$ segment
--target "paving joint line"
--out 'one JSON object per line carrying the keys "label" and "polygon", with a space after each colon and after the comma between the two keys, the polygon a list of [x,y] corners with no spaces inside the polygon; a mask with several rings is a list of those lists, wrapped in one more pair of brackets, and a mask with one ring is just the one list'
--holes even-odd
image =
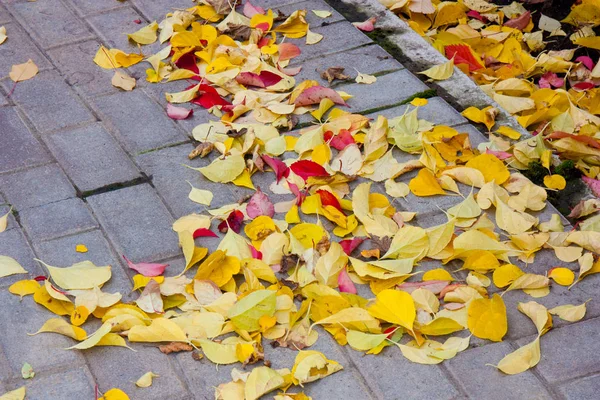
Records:
{"label": "paving joint line", "polygon": [[131,180],[109,184],[95,189],[85,191],[81,191],[76,188],[77,192],[76,198],[85,199],[89,197],[97,195],[111,192],[126,188],[140,185],[145,184],[151,184],[152,176],[148,176],[142,171],[140,171],[141,176]]}

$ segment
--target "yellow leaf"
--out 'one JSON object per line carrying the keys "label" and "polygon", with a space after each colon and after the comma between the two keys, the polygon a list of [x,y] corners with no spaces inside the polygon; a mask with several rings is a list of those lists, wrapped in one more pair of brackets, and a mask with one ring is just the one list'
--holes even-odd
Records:
{"label": "yellow leaf", "polygon": [[282,375],[276,371],[266,366],[262,366],[253,369],[250,373],[246,381],[244,392],[245,400],[257,400],[263,395],[271,392],[284,385],[286,381]]}
{"label": "yellow leaf", "polygon": [[551,314],[556,315],[560,318],[566,321],[571,322],[575,322],[581,320],[585,316],[586,312],[586,306],[587,302],[586,302],[576,306],[569,304],[555,307],[547,311]]}
{"label": "yellow leaf", "polygon": [[136,80],[132,77],[121,71],[117,70],[114,75],[111,81],[112,85],[118,88],[122,89],[126,91],[130,91],[134,89],[136,85]]}
{"label": "yellow leaf", "polygon": [[489,106],[481,110],[475,107],[470,107],[463,111],[462,114],[464,116],[468,119],[476,123],[483,123],[490,131],[495,123],[495,118],[498,112],[493,106]]}
{"label": "yellow leaf", "polygon": [[153,378],[158,377],[160,376],[152,372],[148,372],[143,375],[135,382],[136,386],[143,388],[146,388],[151,386],[153,382]]}
{"label": "yellow leaf", "polygon": [[1,396],[0,395],[0,400],[24,400],[25,398],[26,392],[26,388],[27,387],[23,386],[17,389],[6,393]]}
{"label": "yellow leaf", "polygon": [[16,274],[23,274],[27,272],[16,260],[10,257],[6,256],[0,256],[0,278]]}
{"label": "yellow leaf", "polygon": [[[180,92],[172,93],[165,93],[166,100],[170,103],[184,103],[188,102],[192,100],[197,96],[199,89],[199,84]],[[161,80],[159,79],[157,82]]]}
{"label": "yellow leaf", "polygon": [[300,38],[306,35],[308,29],[308,25],[305,19],[306,11],[304,10],[296,10],[281,24],[272,30],[275,32],[281,33],[285,36],[291,38]]}
{"label": "yellow leaf", "polygon": [[439,317],[434,319],[428,323],[419,327],[418,330],[421,333],[425,335],[438,336],[447,335],[464,329],[464,327],[454,320],[446,317]]}
{"label": "yellow leaf", "polygon": [[88,349],[97,345],[100,340],[111,331],[113,324],[109,321],[102,324],[103,325],[92,334],[88,336],[85,340],[77,344],[66,349],[77,349],[81,350]]}
{"label": "yellow leaf", "polygon": [[208,166],[197,169],[199,171],[208,179],[214,182],[225,183],[230,182],[237,178],[244,170],[246,166],[243,155],[239,154],[233,154],[224,159],[219,158],[215,160]]}
{"label": "yellow leaf", "polygon": [[159,27],[156,21],[155,21],[150,24],[144,27],[133,33],[127,35],[129,39],[140,44],[145,45],[153,43],[157,40],[157,32]]}
{"label": "yellow leaf", "polygon": [[500,134],[514,140],[517,140],[521,137],[521,133],[507,126],[500,126],[495,132],[495,133]]}
{"label": "yellow leaf", "polygon": [[315,44],[319,42],[323,39],[324,35],[314,32],[312,32],[307,26],[306,39],[306,43],[307,45],[311,45]]}
{"label": "yellow leaf", "polygon": [[125,393],[121,390],[117,388],[113,388],[104,393],[104,397],[102,397],[97,400],[130,400],[130,399],[126,393]]}
{"label": "yellow leaf", "polygon": [[494,180],[496,184],[501,185],[509,179],[510,173],[502,161],[492,154],[485,153],[473,158],[467,162],[465,166],[477,169],[482,173],[486,182]]}
{"label": "yellow leaf", "polygon": [[114,54],[114,58],[118,66],[122,67],[127,68],[138,63],[144,59],[144,56],[136,53],[127,54],[123,52],[119,51]]}
{"label": "yellow leaf", "polygon": [[33,296],[34,301],[39,304],[45,307],[49,310],[55,314],[60,315],[71,315],[74,309],[74,305],[69,302],[57,300],[50,296],[45,286],[40,286],[36,291]]}
{"label": "yellow leaf", "polygon": [[433,80],[445,80],[449,78],[453,75],[454,71],[454,64],[453,60],[449,60],[443,64],[437,65],[419,73],[425,75]]}
{"label": "yellow leaf", "polygon": [[574,273],[570,269],[562,267],[558,267],[556,268],[552,268],[548,273],[548,277],[553,279],[556,283],[562,286],[567,286],[571,285],[574,281],[575,277]]}
{"label": "yellow leaf", "polygon": [[428,100],[424,98],[415,98],[409,103],[412,105],[416,107],[419,107],[424,106],[428,104]]}
{"label": "yellow leaf", "polygon": [[423,168],[418,173],[416,177],[412,179],[409,183],[409,187],[412,193],[417,196],[423,197],[427,196],[440,195],[444,195],[445,191],[441,187],[431,172],[427,169]]}
{"label": "yellow leaf", "polygon": [[327,359],[323,353],[312,351],[299,351],[295,359],[295,362],[291,372],[293,382],[296,384],[301,384],[312,382],[330,375],[343,369],[341,365],[335,361]]}
{"label": "yellow leaf", "polygon": [[369,313],[373,316],[384,321],[401,326],[409,330],[413,330],[413,323],[416,316],[416,312],[414,302],[410,294],[400,291],[391,289],[387,289],[380,292],[376,297],[375,301],[368,309]]}
{"label": "yellow leaf", "polygon": [[85,261],[74,264],[70,267],[54,267],[44,263],[40,260],[37,260],[41,263],[48,269],[51,278],[60,288],[68,290],[81,289],[92,289],[100,286],[106,282],[111,278],[111,266],[104,266],[98,267],[89,261]]}
{"label": "yellow leaf", "polygon": [[371,84],[376,82],[378,80],[375,76],[358,72],[358,74],[356,78],[355,77],[355,82],[365,84]]}
{"label": "yellow leaf", "polygon": [[428,254],[429,239],[426,231],[422,228],[409,225],[405,225],[397,231],[386,254],[382,258],[412,259],[419,260]]}
{"label": "yellow leaf", "polygon": [[546,175],[544,178],[544,185],[549,188],[552,189],[561,190],[565,188],[566,186],[566,181],[564,177],[560,175],[556,174],[552,175]]}
{"label": "yellow leaf", "polygon": [[440,268],[436,268],[438,269],[431,270],[426,272],[425,273],[422,277],[422,281],[439,280],[450,281],[454,281],[454,279],[450,273],[444,269]]}
{"label": "yellow leaf", "polygon": [[0,44],[4,43],[5,42],[7,38],[6,29],[4,26],[0,26]]}
{"label": "yellow leaf", "polygon": [[327,18],[331,16],[333,14],[329,11],[325,10],[311,10],[314,14],[321,18]]}
{"label": "yellow leaf", "polygon": [[543,275],[539,275],[527,273],[514,280],[506,290],[507,292],[512,290],[523,289],[539,289],[544,288],[549,286],[549,279]]}
{"label": "yellow leaf", "polygon": [[77,244],[76,247],[76,252],[81,253],[86,253],[88,252],[88,248],[83,244]]}
{"label": "yellow leaf", "polygon": [[525,303],[519,302],[517,308],[518,310],[530,318],[536,327],[538,332],[538,336],[542,336],[544,334],[550,329],[552,328],[552,320],[550,315],[546,307],[534,301],[529,302]]}
{"label": "yellow leaf", "polygon": [[38,68],[34,62],[30,59],[25,63],[12,66],[9,76],[14,82],[18,82],[27,80],[33,78],[39,72]]}
{"label": "yellow leaf", "polygon": [[213,193],[210,191],[196,188],[188,181],[187,181],[191,188],[191,190],[188,196],[189,199],[199,204],[210,206],[213,198]]}
{"label": "yellow leaf", "polygon": [[591,36],[593,37],[581,37],[574,40],[573,41],[574,44],[581,46],[598,50],[600,50],[600,37],[596,36]]}
{"label": "yellow leaf", "polygon": [[286,214],[285,217],[285,221],[289,224],[297,224],[301,222],[301,220],[299,216],[298,207],[295,203]]}
{"label": "yellow leaf", "polygon": [[532,342],[523,346],[506,356],[498,363],[497,368],[503,372],[510,375],[521,373],[533,367],[539,363],[541,357],[540,350],[539,336]]}
{"label": "yellow leaf", "polygon": [[506,308],[502,299],[498,294],[494,294],[491,299],[482,298],[473,300],[468,307],[468,327],[472,334],[477,337],[498,342],[502,340],[507,331],[507,323]]}
{"label": "yellow leaf", "polygon": [[72,338],[79,341],[83,340],[88,336],[85,330],[76,326],[70,324],[61,318],[51,318],[45,322],[43,326],[36,332],[29,335],[36,335],[40,333],[48,332],[61,334]]}
{"label": "yellow leaf", "polygon": [[8,222],[8,216],[11,214],[12,210],[12,206],[7,213],[5,215],[1,216],[0,217],[0,233],[4,232],[6,230]]}
{"label": "yellow leaf", "polygon": [[72,324],[76,326],[80,326],[84,323],[85,323],[90,314],[90,312],[87,307],[83,306],[85,305],[81,305],[77,307],[76,308],[71,315],[70,319]]}
{"label": "yellow leaf", "polygon": [[256,331],[260,329],[259,319],[265,315],[270,316],[274,316],[276,305],[276,292],[269,290],[258,290],[244,297],[235,304],[228,312],[228,316],[232,322],[237,328],[248,331]]}
{"label": "yellow leaf", "polygon": [[510,264],[506,264],[495,269],[493,273],[493,281],[495,286],[499,288],[503,288],[509,285],[521,276],[525,274],[520,268],[514,265]]}
{"label": "yellow leaf", "polygon": [[385,186],[386,192],[389,196],[397,198],[398,197],[406,197],[410,193],[410,189],[408,185],[403,182],[396,182],[392,179],[385,180]]}
{"label": "yellow leaf", "polygon": [[346,335],[348,343],[354,350],[361,351],[369,351],[381,345],[387,338],[388,334],[379,334],[367,333],[356,330],[349,330]]}
{"label": "yellow leaf", "polygon": [[307,249],[311,248],[317,244],[322,238],[325,234],[324,229],[320,226],[315,224],[307,223],[301,223],[296,225],[289,230],[290,234],[292,235]]}
{"label": "yellow leaf", "polygon": [[497,196],[496,197],[496,223],[498,227],[513,235],[517,235],[527,231],[538,223],[538,219],[529,214],[515,210],[510,207]]}
{"label": "yellow leaf", "polygon": [[334,325],[342,326],[347,329],[370,333],[376,333],[380,332],[380,326],[379,321],[372,316],[364,309],[356,307],[352,307],[343,309],[332,315],[323,319],[320,319],[312,325]]}
{"label": "yellow leaf", "polygon": [[40,285],[37,281],[33,280],[22,280],[16,282],[9,287],[9,292],[13,294],[18,295],[22,298],[27,295],[31,295],[35,293],[39,289]]}
{"label": "yellow leaf", "polygon": [[171,320],[161,317],[153,320],[149,326],[143,325],[138,325],[134,326],[129,330],[128,337],[129,341],[134,342],[187,342],[188,340],[185,333],[176,323]]}

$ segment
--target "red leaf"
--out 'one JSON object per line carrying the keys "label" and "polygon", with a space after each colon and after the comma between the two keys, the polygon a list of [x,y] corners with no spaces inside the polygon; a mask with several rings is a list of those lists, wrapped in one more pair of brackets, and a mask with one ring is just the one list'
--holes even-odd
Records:
{"label": "red leaf", "polygon": [[520,30],[522,30],[526,28],[531,20],[531,13],[528,11],[525,12],[518,17],[508,20],[504,25],[504,26],[509,27]]}
{"label": "red leaf", "polygon": [[580,142],[584,143],[589,146],[593,147],[600,150],[600,141],[592,137],[584,135],[575,135],[560,131],[556,131],[545,137],[547,139],[560,139],[568,137]]}
{"label": "red leaf", "polygon": [[351,144],[355,144],[356,143],[353,136],[349,131],[345,129],[341,129],[339,133],[335,137],[331,131],[325,132],[324,136],[324,140],[329,143],[329,145],[339,151],[343,150],[346,147]]}
{"label": "red leaf", "polygon": [[321,204],[324,206],[328,205],[334,207],[343,213],[343,210],[338,200],[331,192],[324,190],[317,190],[316,193],[319,194],[321,200]]}
{"label": "red leaf", "polygon": [[592,70],[593,70],[594,66],[594,63],[592,59],[588,56],[578,56],[575,61],[577,62],[581,62],[587,69]]}
{"label": "red leaf", "polygon": [[579,82],[573,86],[573,88],[579,91],[583,91],[591,89],[595,87],[595,85],[591,82]]}
{"label": "red leaf", "polygon": [[218,235],[217,235],[209,229],[205,228],[198,228],[200,229],[196,229],[193,234],[193,238],[195,239],[199,237],[218,237]]}
{"label": "red leaf", "polygon": [[365,239],[363,238],[355,237],[353,238],[340,241],[339,243],[342,247],[344,251],[347,255],[351,255],[351,254]]}
{"label": "red leaf", "polygon": [[367,20],[363,22],[354,22],[353,25],[360,30],[366,32],[370,32],[374,30],[374,25],[376,21],[376,17],[372,17]]}
{"label": "red leaf", "polygon": [[472,10],[467,13],[467,16],[477,19],[483,22],[487,22],[488,20],[486,17],[482,16],[479,12]]}
{"label": "red leaf", "polygon": [[297,185],[288,181],[288,185],[290,189],[291,192],[295,195],[297,200],[296,203],[299,207],[300,206],[306,197],[306,194],[300,191]]}
{"label": "red leaf", "polygon": [[193,110],[191,109],[189,110],[183,107],[181,107],[175,106],[169,103],[167,106],[167,115],[171,118],[175,120],[182,120],[187,118],[193,114]]}
{"label": "red leaf", "polygon": [[486,149],[486,153],[488,154],[492,154],[493,155],[499,159],[502,160],[512,157],[513,155],[510,153],[502,151],[495,151],[488,149]]}
{"label": "red leaf", "polygon": [[219,231],[223,233],[227,232],[230,227],[235,233],[239,233],[241,229],[242,223],[244,218],[244,214],[238,210],[233,210],[229,215],[226,220],[222,221],[218,226]]}
{"label": "red leaf", "polygon": [[325,177],[329,175],[325,169],[319,164],[313,161],[309,160],[299,160],[290,165],[290,169],[297,175],[301,177],[306,181],[310,177],[314,176],[319,177]]}
{"label": "red leaf", "polygon": [[261,22],[263,23],[259,23],[254,27],[261,30],[264,32],[268,31],[269,29],[269,23],[265,22]]}
{"label": "red leaf", "polygon": [[338,276],[338,280],[339,291],[342,292],[346,293],[357,294],[357,290],[356,287],[350,278],[347,272],[346,267],[344,267],[340,272]]}
{"label": "red leaf", "polygon": [[289,174],[289,167],[285,163],[280,160],[276,158],[271,157],[267,155],[262,155],[262,158],[269,167],[272,168],[276,175],[276,180],[278,183],[283,176],[287,177]]}
{"label": "red leaf", "polygon": [[42,276],[37,276],[33,278],[35,281],[39,282],[44,281],[48,279],[48,277],[41,275]]}
{"label": "red leaf", "polygon": [[209,109],[215,105],[222,106],[231,105],[231,103],[222,98],[218,93],[215,88],[209,85],[203,84],[199,86],[199,93],[202,93],[195,99],[190,102],[201,106],[204,108]]}
{"label": "red leaf", "polygon": [[132,21],[137,24],[141,24],[142,22],[142,20],[140,19],[136,19]]}
{"label": "red leaf", "polygon": [[268,196],[265,194],[258,188],[254,195],[250,199],[247,205],[246,210],[247,215],[252,219],[253,219],[259,216],[263,216],[273,217],[274,213],[274,207],[273,203],[269,200]]}
{"label": "red leaf", "polygon": [[454,65],[463,64],[467,64],[469,68],[469,71],[475,71],[480,69],[484,67],[475,57],[472,53],[469,46],[465,44],[454,44],[445,46],[445,54],[448,59],[454,58]]}
{"label": "red leaf", "polygon": [[265,14],[265,10],[261,7],[252,5],[249,0],[245,2],[243,9],[243,14],[248,18],[252,18],[254,15],[259,14]]}
{"label": "red leaf", "polygon": [[280,44],[278,48],[279,56],[279,61],[284,61],[292,59],[300,55],[301,54],[301,50],[300,49],[297,45],[290,43],[285,42],[281,44]]}
{"label": "red leaf", "polygon": [[236,77],[236,81],[241,84],[247,86],[253,86],[263,88],[274,85],[282,80],[282,77],[278,75],[268,71],[261,71],[261,73],[257,74],[250,72],[242,72]]}
{"label": "red leaf", "polygon": [[335,90],[317,85],[306,89],[297,97],[294,103],[297,106],[306,106],[310,105],[319,104],[321,100],[327,98],[331,100],[336,104],[345,106],[349,106]]}
{"label": "red leaf", "polygon": [[249,246],[250,250],[253,258],[257,259],[262,260],[263,254],[262,256],[262,252],[258,251],[254,246],[250,245]]}
{"label": "red leaf", "polygon": [[[198,67],[196,63],[196,57],[193,51],[190,51],[179,58],[175,63],[176,66],[181,69],[186,69],[191,71],[198,75],[199,71]],[[198,79],[199,81],[199,76]]]}
{"label": "red leaf", "polygon": [[131,261],[124,255],[123,256],[129,267],[134,270],[147,277],[152,277],[162,275],[164,271],[169,264],[149,263],[143,263],[145,262],[135,264]]}
{"label": "red leaf", "polygon": [[261,48],[269,44],[270,40],[270,38],[268,37],[262,37],[257,43],[257,47],[260,48]]}
{"label": "red leaf", "polygon": [[564,85],[564,79],[558,77],[557,74],[549,71],[540,77],[540,79],[538,83],[541,89],[542,88],[551,88],[552,86],[556,88],[561,87]]}

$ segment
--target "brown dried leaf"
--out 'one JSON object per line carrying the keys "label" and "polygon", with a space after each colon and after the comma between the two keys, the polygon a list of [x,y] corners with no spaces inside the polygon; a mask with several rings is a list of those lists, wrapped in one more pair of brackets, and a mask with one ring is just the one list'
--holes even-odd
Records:
{"label": "brown dried leaf", "polygon": [[372,236],[370,240],[373,245],[373,249],[379,249],[381,253],[382,253],[386,254],[390,247],[392,241],[391,237],[386,236],[382,237]]}
{"label": "brown dried leaf", "polygon": [[237,41],[246,41],[250,38],[252,31],[250,27],[245,25],[241,25],[228,23],[226,28],[222,33],[231,37]]}
{"label": "brown dried leaf", "polygon": [[336,79],[341,80],[346,80],[350,79],[350,76],[346,75],[343,73],[345,68],[340,66],[334,66],[336,67],[331,67],[326,70],[321,72],[321,78],[326,80],[330,83],[334,80]]}
{"label": "brown dried leaf", "polygon": [[162,353],[166,354],[169,354],[175,352],[175,353],[185,351],[191,351],[195,348],[189,344],[181,342],[170,342],[172,343],[161,345],[160,344],[159,349]]}
{"label": "brown dried leaf", "polygon": [[187,157],[191,160],[199,156],[202,158],[208,155],[214,148],[214,144],[207,142],[203,142],[205,143],[200,143]]}

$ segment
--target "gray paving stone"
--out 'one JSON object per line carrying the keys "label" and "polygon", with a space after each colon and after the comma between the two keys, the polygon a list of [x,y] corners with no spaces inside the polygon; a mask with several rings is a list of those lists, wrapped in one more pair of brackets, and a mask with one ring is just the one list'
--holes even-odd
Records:
{"label": "gray paving stone", "polygon": [[458,391],[446,377],[439,366],[415,364],[404,358],[397,347],[388,347],[378,355],[364,355],[364,353],[348,349],[349,355],[366,380],[373,389],[378,398],[409,399],[450,399],[455,398],[459,395]]}
{"label": "gray paving stone", "polygon": [[[123,302],[129,300],[132,287],[130,279],[123,267],[120,255],[115,255],[107,241],[99,229],[74,235],[39,243],[34,243],[38,257],[46,263],[53,266],[66,267],[70,266],[75,263],[88,260],[99,266],[103,266],[108,265],[112,266],[112,278],[102,287],[103,291],[109,293],[120,292],[123,296]],[[84,244],[88,249],[88,253],[81,253],[74,251],[77,244]]]}
{"label": "gray paving stone", "polygon": [[[401,64],[394,59],[381,48],[377,45],[370,45],[348,50],[340,53],[330,54],[316,59],[312,59],[302,63],[302,69],[300,73],[294,77],[297,83],[307,80],[316,80],[324,85],[328,85],[327,80],[322,80],[320,73],[330,67],[340,66],[345,68],[344,73],[353,79],[358,75],[354,68],[362,73],[371,74],[403,68]],[[332,81],[333,85],[342,81]]]}
{"label": "gray paving stone", "polygon": [[1,5],[0,6],[0,23],[4,24],[5,23],[11,22],[13,19],[12,17],[5,8]]}
{"label": "gray paving stone", "polygon": [[65,0],[81,15],[87,15],[116,8],[127,6],[127,2],[123,2],[111,0],[96,0],[92,1],[84,0]]}
{"label": "gray paving stone", "polygon": [[8,202],[18,211],[74,197],[76,194],[75,190],[58,164],[49,164],[47,165],[5,175],[0,175],[0,189],[4,194]]}
{"label": "gray paving stone", "polygon": [[[25,384],[26,388],[26,398],[29,400],[53,400],[76,399],[94,398],[95,393],[93,384],[93,379],[87,368],[83,366],[78,368],[62,372],[57,372],[50,375],[45,374],[41,375],[36,373],[35,378],[30,380],[12,384],[11,390],[15,389]],[[35,364],[32,363],[34,368],[35,371]]]}
{"label": "gray paving stone", "polygon": [[9,7],[17,16],[28,29],[28,31],[33,37],[43,48],[47,48],[87,38],[93,37],[87,26],[79,19],[60,1],[48,1],[34,2],[22,1],[9,4]]}
{"label": "gray paving stone", "polygon": [[600,388],[600,375],[594,375],[571,382],[560,387],[559,390],[566,399],[571,400],[575,400],[592,399],[596,397]]}
{"label": "gray paving stone", "polygon": [[[416,93],[421,92],[429,88],[407,70],[402,70],[378,77],[376,82],[372,84],[360,84],[356,83],[349,85],[345,85],[342,90],[355,96],[346,102],[350,105],[349,111],[355,113],[363,112],[369,110],[380,107],[394,105],[408,98]],[[383,97],[381,93],[387,94]]]}
{"label": "gray paving stone", "polygon": [[[67,45],[56,48],[48,51],[48,54],[65,77],[69,85],[79,89],[81,94],[87,97],[93,97],[100,94],[109,93],[115,93],[120,92],[118,88],[112,86],[111,81],[114,71],[102,69],[92,61],[101,44],[96,41],[86,41],[86,42]],[[93,4],[94,3],[85,1],[87,3]]]}
{"label": "gray paving stone", "polygon": [[9,104],[8,100],[5,95],[1,92],[0,93],[0,106],[4,106]]}
{"label": "gray paving stone", "polygon": [[8,286],[17,281],[28,278],[28,276],[32,278],[44,274],[38,263],[34,260],[35,256],[20,228],[16,228],[0,233],[0,255],[8,256],[14,258],[23,268],[29,272],[29,275],[22,274],[14,275],[0,279],[0,287]]}
{"label": "gray paving stone", "polygon": [[179,9],[184,9],[192,7],[196,5],[190,0],[132,0],[132,2],[144,15],[147,19],[151,21],[155,20],[159,22],[164,19],[167,13]]}
{"label": "gray paving stone", "polygon": [[212,182],[204,178],[200,173],[184,166],[187,165],[195,168],[208,165],[210,158],[190,160],[186,157],[195,146],[188,144],[139,155],[136,160],[146,175],[152,176],[152,181],[157,190],[173,213],[178,217],[194,212],[200,212],[206,208],[191,201],[188,197],[191,187],[186,181],[190,182],[194,187],[212,191],[214,195],[210,208],[215,208],[223,205],[232,203],[245,196],[254,192],[249,189],[243,188],[232,185],[225,185]]}
{"label": "gray paving stone", "polygon": [[3,322],[0,326],[0,340],[11,370],[14,377],[20,376],[21,367],[25,362],[29,362],[38,374],[56,367],[73,366],[83,366],[84,362],[83,357],[76,351],[64,349],[75,344],[74,340],[58,334],[47,333],[31,336],[26,334],[35,332],[50,318],[57,317],[42,306],[35,303],[30,295],[20,301],[18,296],[12,294],[5,290],[0,290],[0,296],[1,304],[0,315]]}
{"label": "gray paving stone", "polygon": [[496,364],[507,354],[514,350],[506,341],[469,349],[460,353],[445,364],[453,376],[462,386],[469,397],[475,399],[529,399],[547,399],[551,397],[540,380],[530,371],[515,375],[507,375],[486,364]]}
{"label": "gray paving stone", "polygon": [[2,350],[2,348],[0,345],[0,393],[4,394],[4,393],[8,391],[8,389],[4,385],[2,381],[8,381],[10,378],[12,373],[7,359]]}
{"label": "gray paving stone", "polygon": [[[138,30],[147,24],[143,17],[130,7],[125,7],[101,13],[87,18],[88,21],[101,39],[107,43],[111,47],[115,47],[124,51],[127,53],[137,51],[138,47],[134,42],[130,42],[127,36],[128,33],[132,33]],[[156,46],[141,46],[144,53],[153,54],[146,49]],[[134,23],[135,20],[142,20],[141,24]]]}
{"label": "gray paving stone", "polygon": [[2,121],[2,142],[3,150],[0,154],[0,173],[10,171],[19,168],[41,164],[49,162],[51,158],[37,140],[30,132],[17,112],[15,107],[4,107],[0,109],[0,121]]}
{"label": "gray paving stone", "polygon": [[[571,324],[564,327],[550,331],[541,338],[541,360],[535,369],[551,384],[567,381],[571,379],[600,372],[600,363],[598,363],[597,356],[600,352],[600,319],[595,319]],[[528,337],[517,341],[520,346],[524,345],[532,341],[534,337]]]}
{"label": "gray paving stone", "polygon": [[184,142],[188,139],[182,131],[176,126],[163,109],[140,90],[127,93],[119,93],[114,95],[97,98],[95,103],[102,118],[108,128],[113,130],[128,152],[135,153],[153,149],[171,144]]}
{"label": "gray paving stone", "polygon": [[[417,112],[418,118],[428,121],[437,125],[442,125],[453,126],[466,123],[467,121],[464,117],[445,101],[439,97],[429,98],[427,105],[419,107]],[[389,119],[401,116],[406,112],[414,110],[415,107],[409,104],[399,106],[377,112],[369,115],[374,117],[378,115],[382,115]],[[460,129],[464,131],[465,127],[461,125]],[[471,134],[473,132],[465,132]]]}
{"label": "gray paving stone", "polygon": [[[34,79],[24,81],[19,83],[12,96],[13,102],[22,107],[24,112],[31,121],[37,130],[43,133],[84,123],[93,121],[95,118],[65,82],[59,74],[53,71],[40,72]],[[8,81],[3,83],[6,89],[12,82]]]}
{"label": "gray paving stone", "polygon": [[36,241],[48,240],[85,230],[96,228],[98,225],[84,202],[78,198],[73,198],[27,209],[20,213],[22,223],[31,238]]}
{"label": "gray paving stone", "polygon": [[131,259],[138,262],[162,259],[180,254],[177,236],[172,230],[173,219],[152,187],[144,184],[92,196],[87,199],[118,253],[125,254]]}
{"label": "gray paving stone", "polygon": [[[51,68],[52,66],[46,57],[41,53],[25,31],[16,22],[6,23],[5,27],[9,38],[2,44],[2,55],[0,58],[0,79],[7,77],[13,65],[25,63],[29,58],[37,65],[40,70],[43,69]],[[14,82],[10,81],[11,87]],[[7,91],[9,93],[10,87]]]}
{"label": "gray paving stone", "polygon": [[103,187],[112,184],[129,181],[140,177],[139,171],[116,141],[104,128],[100,123],[69,131],[63,131],[47,136],[48,145],[57,159],[79,190],[83,192]]}
{"label": "gray paving stone", "polygon": [[[293,2],[292,4],[280,5],[275,5],[273,10],[281,11],[284,15],[289,15],[297,10],[306,10],[306,16],[305,18],[309,25],[311,31],[318,27],[325,26],[332,23],[344,20],[344,17],[326,2],[319,0],[307,0],[309,1]],[[321,18],[312,12],[312,10],[323,10],[331,12],[331,16],[327,18]],[[279,3],[289,3],[289,1],[282,1]]]}
{"label": "gray paving stone", "polygon": [[[104,392],[116,386],[127,393],[131,399],[144,399],[153,400],[189,398],[189,394],[179,375],[174,370],[170,363],[175,359],[160,352],[157,347],[132,344],[134,351],[119,347],[107,347],[93,348],[84,353],[89,362],[90,368],[100,389]],[[159,376],[154,379],[152,386],[145,388],[137,388],[135,383],[144,373],[151,371]]]}

